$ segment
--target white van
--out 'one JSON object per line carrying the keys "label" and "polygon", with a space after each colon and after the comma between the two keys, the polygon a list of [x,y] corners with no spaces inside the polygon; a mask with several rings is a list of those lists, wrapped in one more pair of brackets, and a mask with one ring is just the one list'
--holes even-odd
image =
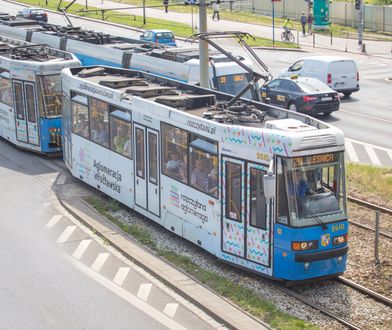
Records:
{"label": "white van", "polygon": [[280,72],[279,77],[281,78],[296,75],[306,77],[312,77],[320,80],[326,84],[335,91],[340,92],[347,96],[351,95],[351,93],[359,90],[359,73],[355,61],[347,58],[334,56],[315,56],[311,57],[307,57],[299,60],[287,69]]}

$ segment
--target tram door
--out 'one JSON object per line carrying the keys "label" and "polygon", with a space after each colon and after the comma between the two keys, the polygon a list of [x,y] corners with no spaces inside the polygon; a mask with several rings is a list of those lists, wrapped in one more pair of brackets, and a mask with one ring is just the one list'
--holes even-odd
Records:
{"label": "tram door", "polygon": [[224,182],[222,188],[223,193],[222,228],[222,250],[228,253],[244,258],[245,256],[245,203],[245,165],[244,161],[223,157],[223,163],[222,174]]}
{"label": "tram door", "polygon": [[17,140],[22,142],[29,143],[35,145],[39,145],[39,136],[37,118],[37,110],[35,94],[35,86],[31,83],[14,80],[13,82],[14,92],[15,108],[16,114],[15,118],[16,124],[16,136]]}
{"label": "tram door", "polygon": [[134,124],[135,175],[135,204],[158,216],[160,215],[160,188],[159,165],[159,153],[158,132],[149,128],[136,124]]}
{"label": "tram door", "polygon": [[264,195],[264,191],[263,178],[267,171],[265,167],[256,164],[248,163],[247,166],[247,184],[246,199],[247,203],[246,210],[246,259],[250,260],[268,267],[270,266],[270,248],[271,244],[270,225],[271,221],[270,218],[272,203],[271,201],[266,199]]}

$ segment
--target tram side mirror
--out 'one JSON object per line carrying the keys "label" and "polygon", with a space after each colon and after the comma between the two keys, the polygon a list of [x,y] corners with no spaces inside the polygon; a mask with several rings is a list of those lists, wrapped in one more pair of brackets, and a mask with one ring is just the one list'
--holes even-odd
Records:
{"label": "tram side mirror", "polygon": [[264,189],[264,195],[266,199],[274,198],[275,196],[275,175],[271,173],[270,174],[264,175],[263,179]]}

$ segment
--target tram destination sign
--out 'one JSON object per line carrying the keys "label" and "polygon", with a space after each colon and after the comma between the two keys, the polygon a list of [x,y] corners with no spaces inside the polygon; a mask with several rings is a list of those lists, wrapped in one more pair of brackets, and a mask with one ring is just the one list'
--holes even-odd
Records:
{"label": "tram destination sign", "polygon": [[338,158],[338,153],[327,153],[325,154],[320,154],[308,156],[295,157],[292,161],[292,166],[295,167],[300,167],[310,165],[325,163],[333,163],[338,161],[339,157]]}

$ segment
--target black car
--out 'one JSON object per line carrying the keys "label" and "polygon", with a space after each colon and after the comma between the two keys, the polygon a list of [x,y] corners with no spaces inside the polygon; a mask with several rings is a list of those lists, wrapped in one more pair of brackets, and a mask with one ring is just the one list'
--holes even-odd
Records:
{"label": "black car", "polygon": [[39,8],[24,8],[18,12],[17,17],[22,17],[28,19],[45,22],[49,21],[48,20],[48,16],[46,12],[43,9]]}
{"label": "black car", "polygon": [[269,100],[270,103],[290,110],[312,115],[319,113],[323,113],[325,115],[329,115],[330,113],[339,109],[340,103],[338,93],[319,80],[314,78],[298,77],[287,78],[275,79],[263,86],[260,90],[263,101]]}

